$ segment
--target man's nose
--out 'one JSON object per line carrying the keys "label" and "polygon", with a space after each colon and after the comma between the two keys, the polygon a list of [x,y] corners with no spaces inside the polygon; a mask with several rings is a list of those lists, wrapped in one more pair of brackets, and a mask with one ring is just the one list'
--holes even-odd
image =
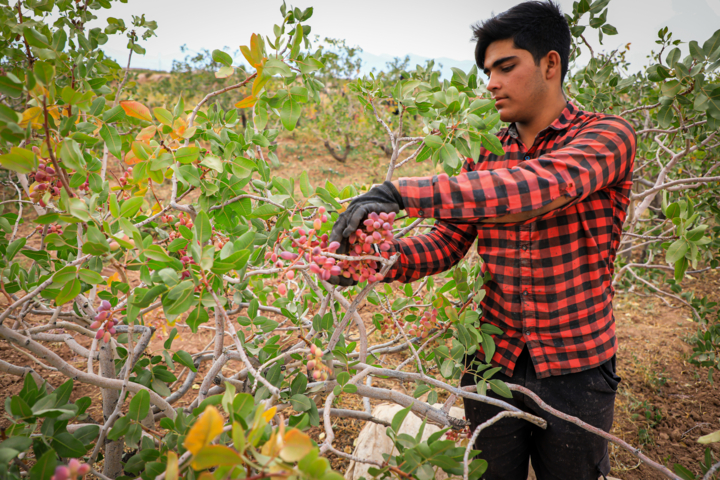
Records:
{"label": "man's nose", "polygon": [[501,87],[500,83],[497,79],[497,77],[491,74],[490,73],[489,78],[486,89],[493,92],[496,91]]}

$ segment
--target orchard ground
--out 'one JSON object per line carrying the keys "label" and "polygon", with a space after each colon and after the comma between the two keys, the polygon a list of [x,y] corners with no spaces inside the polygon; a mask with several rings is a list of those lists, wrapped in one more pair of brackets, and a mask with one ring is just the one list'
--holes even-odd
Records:
{"label": "orchard ground", "polygon": [[[692,349],[683,339],[694,334],[698,325],[691,320],[691,312],[685,307],[653,297],[623,293],[616,295],[614,304],[619,346],[618,372],[622,379],[616,402],[616,418],[612,433],[632,445],[640,446],[648,456],[670,467],[678,462],[696,473],[700,473],[699,461],[703,458],[706,446],[696,443],[697,438],[720,428],[720,387],[707,382],[707,371],[696,368],[687,362]],[[327,179],[340,188],[356,181],[363,185],[384,181],[387,159],[380,150],[370,146],[359,146],[343,164],[332,159],[321,142],[296,132],[283,135],[280,139],[279,155],[281,166],[273,169],[275,174],[288,178],[296,178],[306,170],[312,185],[323,185]],[[626,480],[662,478],[627,452],[611,444],[610,453],[613,476]],[[214,329],[207,323],[194,335],[180,320],[177,325],[180,336],[173,342],[173,349],[182,349],[192,354],[202,351],[213,339]],[[0,358],[16,365],[31,366],[55,387],[67,380],[63,375],[40,366],[6,342],[0,345]],[[682,288],[695,289],[697,296],[708,295],[712,301],[720,301],[720,272],[712,271],[686,277]],[[341,418],[335,420],[336,448],[352,453],[353,443],[363,426],[363,421]],[[101,390],[93,386],[76,382],[72,400],[88,395],[94,401],[88,411],[93,420],[102,423]],[[158,329],[145,355],[160,351],[171,328],[166,324],[160,310],[146,317],[146,321]],[[73,354],[64,344],[51,344],[50,348],[78,369],[87,369],[87,359]],[[430,161],[417,164],[412,162],[402,167],[397,176],[425,175],[433,172]],[[0,385],[5,397],[18,394],[23,383],[18,377],[0,376]],[[380,308],[366,302],[359,310],[369,332],[373,328],[371,317]],[[387,380],[377,380],[373,385],[394,388],[412,395],[414,387]],[[360,397],[343,395],[341,407],[363,410]],[[381,357],[382,364],[396,366],[408,356],[406,352]],[[332,468],[344,473],[348,461],[331,455]],[[223,375],[228,376],[241,369],[240,363],[231,361],[223,369]],[[193,390],[198,388],[211,363],[204,362]],[[309,432],[319,444],[324,436],[323,429],[316,427]],[[371,343],[380,343],[389,339],[376,332],[370,336]],[[29,221],[20,227],[20,234],[27,235],[35,225]],[[123,167],[115,160],[111,169],[118,176],[122,175]],[[710,445],[716,461],[720,456],[720,443]],[[169,194],[167,183],[155,192],[163,198]],[[28,246],[39,247],[39,237],[35,236],[28,242]],[[139,283],[134,272],[128,272],[133,287]],[[89,348],[89,340],[79,335],[77,341]],[[7,427],[8,421],[4,416],[0,421],[0,427]],[[175,406],[185,406],[190,400],[181,400]],[[5,189],[4,197],[11,197],[15,193]],[[108,269],[102,273],[111,276],[115,271]],[[176,365],[175,375],[183,369]],[[325,400],[317,397],[318,406]],[[230,346],[231,340],[226,337],[225,342]],[[380,401],[370,400],[375,405]]]}

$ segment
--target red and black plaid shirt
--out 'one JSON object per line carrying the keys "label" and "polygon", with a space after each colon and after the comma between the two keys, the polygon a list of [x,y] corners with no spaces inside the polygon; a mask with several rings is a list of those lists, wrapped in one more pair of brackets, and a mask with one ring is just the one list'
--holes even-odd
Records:
{"label": "red and black plaid shirt", "polygon": [[[612,357],[617,349],[612,303],[614,291],[612,287],[613,266],[629,201],[636,143],[635,133],[630,124],[620,117],[581,111],[569,102],[559,117],[538,134],[531,148],[526,150],[513,124],[497,133],[506,153],[502,158],[483,149],[478,162],[466,161],[460,174],[453,177],[445,175],[399,179],[400,190],[409,216],[438,219],[430,233],[396,241],[395,250],[401,253],[399,261],[387,275],[386,279],[408,282],[447,270],[462,259],[477,236],[479,254],[483,260],[483,273],[489,269],[493,279],[486,285],[483,320],[499,327],[505,332],[495,338],[497,350],[491,362],[511,377],[517,358],[527,344],[538,378],[577,372],[596,367]],[[574,198],[560,208],[521,223],[503,224],[480,223],[482,219],[539,209],[564,195]]]}

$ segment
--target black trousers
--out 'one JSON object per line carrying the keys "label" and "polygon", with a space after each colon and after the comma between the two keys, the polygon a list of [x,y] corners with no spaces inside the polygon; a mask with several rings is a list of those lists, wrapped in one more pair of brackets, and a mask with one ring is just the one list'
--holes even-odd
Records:
{"label": "black trousers", "polygon": [[[521,409],[546,420],[549,426],[544,430],[522,419],[504,418],[481,432],[476,443],[476,448],[482,451],[478,456],[488,462],[488,469],[482,478],[486,480],[527,480],[528,466],[530,458],[538,480],[596,480],[610,472],[607,441],[568,422],[553,416],[539,408],[534,401],[520,393],[513,392],[513,399],[505,399],[488,390],[488,396],[501,399]],[[579,418],[590,425],[609,431],[613,422],[615,393],[621,379],[616,374],[615,357],[595,368],[577,373],[538,379],[529,353],[526,347],[518,359],[512,378],[497,372],[494,377],[508,383],[521,385],[536,393],[542,400],[559,411]],[[477,426],[503,410],[497,407],[473,400],[464,399],[466,417],[474,431]],[[463,386],[476,385],[476,374],[472,371],[465,374],[460,381]],[[470,365],[472,359],[468,357],[465,364]]]}

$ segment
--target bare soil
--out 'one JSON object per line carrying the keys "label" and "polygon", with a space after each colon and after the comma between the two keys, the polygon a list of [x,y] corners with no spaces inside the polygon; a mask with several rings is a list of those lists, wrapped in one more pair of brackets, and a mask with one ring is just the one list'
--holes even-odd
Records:
{"label": "bare soil", "polygon": [[[676,463],[682,464],[696,474],[700,473],[700,462],[707,446],[697,443],[698,437],[720,429],[720,386],[708,382],[707,370],[697,368],[688,362],[692,349],[685,340],[696,332],[697,327],[688,308],[675,305],[671,308],[658,298],[628,294],[617,296],[614,303],[619,344],[618,369],[622,380],[616,402],[616,419],[612,433],[635,446],[639,446],[644,453],[671,468]],[[612,475],[627,480],[664,478],[615,445],[611,447]],[[696,296],[707,295],[715,302],[718,297],[717,286],[720,282],[720,275],[716,270],[685,279],[682,287],[696,291]],[[720,443],[709,446],[716,461],[720,460]]]}
{"label": "bare soil", "polygon": [[[688,364],[691,349],[686,340],[698,329],[687,308],[657,298],[631,294],[618,294],[614,303],[619,343],[618,370],[622,379],[616,403],[616,418],[612,433],[634,446],[638,446],[650,457],[670,467],[677,462],[698,474],[706,446],[697,443],[697,438],[720,428],[720,387],[707,381],[707,371]],[[287,178],[297,178],[302,171],[307,171],[312,185],[321,185],[328,180],[340,187],[356,182],[363,184],[382,182],[387,161],[382,152],[362,151],[340,164],[331,158],[321,143],[298,135],[280,141],[279,157],[283,165],[273,171]],[[611,444],[612,476],[627,480],[664,478],[620,448]],[[62,374],[38,364],[5,342],[0,342],[0,358],[15,365],[31,366],[56,388],[66,380]],[[211,341],[214,333],[209,322],[194,335],[178,321],[179,337],[173,342],[173,350],[182,349],[192,354],[202,351]],[[336,448],[351,453],[363,421],[335,418]],[[683,286],[717,301],[720,276],[717,271],[686,278]],[[76,383],[72,399],[88,396],[94,401],[88,411],[92,420],[102,424],[100,393],[97,387]],[[160,313],[146,320],[159,329],[148,349],[149,354],[160,353],[170,328]],[[63,343],[46,345],[77,368],[87,369],[87,360],[73,354]],[[22,379],[2,374],[0,384],[6,397],[17,394],[22,389]],[[426,164],[409,165],[398,176],[430,174],[433,169]],[[341,407],[362,410],[362,401],[357,397],[344,394]],[[376,308],[367,303],[359,309],[368,330],[372,328],[371,318]],[[414,387],[381,379],[373,385],[404,390]],[[347,466],[347,459],[331,457],[332,467],[342,472]],[[387,365],[395,365],[406,357],[401,353],[382,359]],[[222,372],[229,376],[241,368],[238,362],[230,362]],[[204,362],[193,389],[197,390],[210,363]],[[324,438],[323,428],[314,427],[309,432],[318,442]],[[20,232],[26,236],[35,225],[29,222],[21,225]],[[720,458],[720,443],[710,446],[716,461]],[[185,406],[196,396],[190,393],[176,405]],[[371,335],[371,343],[380,343],[383,339],[378,332]],[[0,417],[0,427],[8,426],[8,418]],[[38,236],[30,238],[29,245],[37,246]],[[29,317],[29,322],[39,324],[43,319]],[[89,340],[78,338],[79,343],[89,346]],[[121,167],[115,164],[112,169],[119,175]],[[157,195],[164,197],[168,190],[162,189]],[[6,198],[15,194],[5,190]],[[325,400],[318,397],[318,406]],[[177,366],[176,375],[182,370]]]}

